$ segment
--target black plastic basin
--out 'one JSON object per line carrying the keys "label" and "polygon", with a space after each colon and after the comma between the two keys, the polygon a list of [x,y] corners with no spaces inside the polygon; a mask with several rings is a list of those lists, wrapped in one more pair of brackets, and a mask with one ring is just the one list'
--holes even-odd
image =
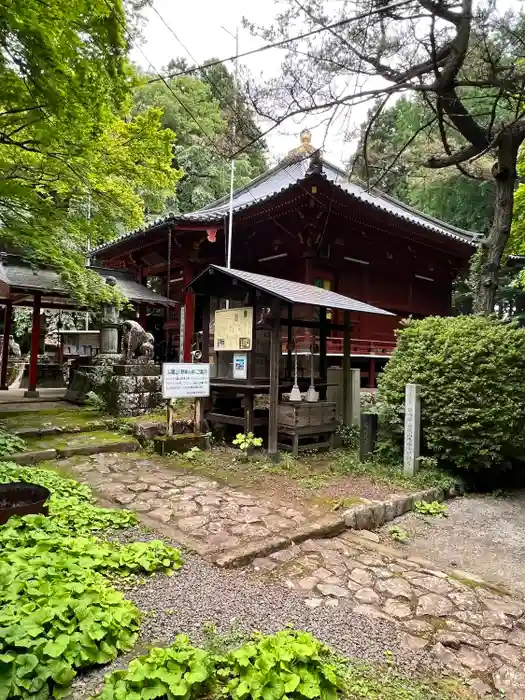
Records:
{"label": "black plastic basin", "polygon": [[0,525],[5,524],[10,517],[16,515],[21,516],[31,514],[48,514],[47,502],[50,496],[49,490],[43,486],[21,482],[13,482],[5,484],[0,484]]}

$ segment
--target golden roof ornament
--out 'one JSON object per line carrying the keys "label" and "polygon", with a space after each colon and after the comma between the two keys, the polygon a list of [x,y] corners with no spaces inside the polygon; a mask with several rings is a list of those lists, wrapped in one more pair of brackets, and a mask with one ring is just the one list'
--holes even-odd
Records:
{"label": "golden roof ornament", "polygon": [[289,161],[299,161],[314,154],[318,150],[311,145],[312,135],[309,129],[305,129],[300,132],[300,140],[301,142],[299,146],[289,151],[286,160]]}

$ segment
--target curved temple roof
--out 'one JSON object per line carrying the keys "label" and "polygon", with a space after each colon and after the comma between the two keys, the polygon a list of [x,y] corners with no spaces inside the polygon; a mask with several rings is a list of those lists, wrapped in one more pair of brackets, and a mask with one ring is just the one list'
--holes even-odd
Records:
{"label": "curved temple roof", "polygon": [[[351,197],[400,219],[447,237],[475,246],[479,233],[464,230],[420,212],[392,197],[373,189],[367,189],[362,185],[349,181],[346,172],[315,154],[312,158],[308,157],[293,161],[286,159],[281,163],[253,180],[247,185],[236,190],[233,199],[233,212],[240,212],[256,204],[262,203],[300,183],[312,174],[312,169],[315,163],[315,172]],[[192,213],[180,214],[171,213],[157,219],[145,227],[125,234],[116,240],[93,249],[92,254],[107,250],[127,239],[132,239],[167,223],[174,224],[188,222],[207,224],[220,223],[229,212],[229,196],[226,196]]]}

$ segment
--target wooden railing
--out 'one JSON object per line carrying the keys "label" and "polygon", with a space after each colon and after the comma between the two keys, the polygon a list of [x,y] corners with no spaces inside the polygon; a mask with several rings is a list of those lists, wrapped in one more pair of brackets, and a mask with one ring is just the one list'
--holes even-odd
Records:
{"label": "wooden railing", "polygon": [[[350,348],[351,355],[376,356],[383,356],[387,357],[391,356],[395,348],[395,341],[385,341],[370,339],[351,339]],[[339,337],[327,337],[327,355],[343,355],[343,338]],[[296,336],[297,353],[309,352],[311,343],[311,336]],[[283,352],[286,352],[286,339],[283,342]]]}

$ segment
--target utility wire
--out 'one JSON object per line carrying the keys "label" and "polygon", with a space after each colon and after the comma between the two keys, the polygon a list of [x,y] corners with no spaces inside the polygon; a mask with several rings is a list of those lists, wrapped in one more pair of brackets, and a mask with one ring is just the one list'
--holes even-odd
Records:
{"label": "utility wire", "polygon": [[[241,128],[249,125],[246,117],[242,117],[235,104],[235,97],[233,103],[228,99],[218,86],[207,74],[205,70],[202,73],[202,79],[210,85],[213,92],[231,109]],[[152,9],[175,39],[191,59],[192,61],[197,62],[194,56],[161,14],[153,5]],[[232,133],[232,146],[239,148],[241,143],[234,143],[234,136]],[[238,91],[238,86],[234,85],[234,89]],[[253,132],[253,128],[245,130]]]}
{"label": "utility wire", "polygon": [[332,29],[336,29],[358,20],[366,18],[376,14],[380,14],[400,7],[409,4],[411,0],[399,0],[399,1],[378,8],[334,23],[329,25],[325,25],[321,27],[302,34],[256,48],[239,54],[215,60],[177,72],[167,74],[164,76],[157,73],[158,77],[150,79],[148,83],[156,82],[189,74],[224,63],[255,54],[274,48],[279,48],[288,44],[317,34]]}

